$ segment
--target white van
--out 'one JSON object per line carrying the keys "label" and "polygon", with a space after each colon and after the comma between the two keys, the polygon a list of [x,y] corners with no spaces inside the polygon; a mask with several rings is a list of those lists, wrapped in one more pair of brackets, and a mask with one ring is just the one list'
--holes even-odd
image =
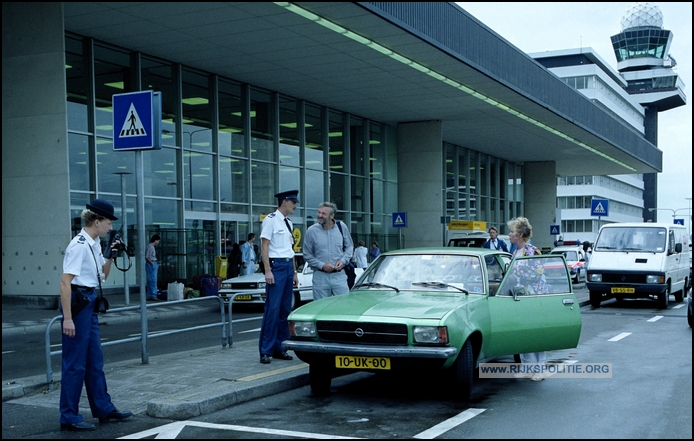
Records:
{"label": "white van", "polygon": [[590,294],[590,302],[593,307],[599,307],[602,300],[613,297],[620,301],[625,298],[656,298],[660,308],[667,308],[670,294],[674,294],[676,302],[682,302],[686,288],[689,284],[689,257],[687,253],[689,240],[686,228],[680,225],[657,223],[613,223],[601,227],[594,245],[587,271],[588,278],[586,284]]}

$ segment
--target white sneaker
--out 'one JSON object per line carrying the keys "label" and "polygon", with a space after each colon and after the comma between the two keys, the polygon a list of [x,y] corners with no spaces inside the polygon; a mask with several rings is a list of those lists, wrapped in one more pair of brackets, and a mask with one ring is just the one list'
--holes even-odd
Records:
{"label": "white sneaker", "polygon": [[532,375],[531,380],[532,381],[541,381],[545,378],[544,377],[542,373],[536,373]]}

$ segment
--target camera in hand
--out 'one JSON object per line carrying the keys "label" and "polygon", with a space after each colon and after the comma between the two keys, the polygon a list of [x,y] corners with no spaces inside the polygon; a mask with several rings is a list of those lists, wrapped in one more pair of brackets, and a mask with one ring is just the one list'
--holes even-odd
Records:
{"label": "camera in hand", "polygon": [[[104,259],[110,259],[119,256],[121,252],[125,250],[126,248],[125,244],[122,241],[122,226],[118,231],[111,231],[109,240],[108,245],[103,252]],[[118,243],[114,245],[116,241],[120,241]]]}

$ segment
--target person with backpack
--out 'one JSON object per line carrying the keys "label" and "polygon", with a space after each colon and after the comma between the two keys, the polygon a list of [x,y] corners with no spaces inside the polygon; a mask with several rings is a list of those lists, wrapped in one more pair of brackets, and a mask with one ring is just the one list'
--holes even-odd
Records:
{"label": "person with backpack", "polygon": [[303,249],[304,258],[314,271],[312,284],[314,301],[329,296],[345,294],[349,291],[348,274],[344,271],[350,264],[353,272],[354,268],[350,262],[353,252],[354,245],[350,234],[345,224],[334,218],[338,207],[332,202],[323,202],[318,206],[317,222],[309,227],[306,232]]}

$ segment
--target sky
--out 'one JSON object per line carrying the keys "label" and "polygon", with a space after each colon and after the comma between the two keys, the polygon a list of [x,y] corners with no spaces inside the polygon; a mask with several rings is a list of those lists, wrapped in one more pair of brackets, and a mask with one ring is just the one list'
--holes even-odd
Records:
{"label": "sky", "polygon": [[[621,32],[621,20],[632,2],[552,2],[548,3],[520,2],[455,2],[461,7],[510,43],[526,53],[590,47],[609,65],[616,71],[617,63],[612,47],[610,37]],[[670,53],[677,62],[676,71],[684,83],[684,94],[687,100],[687,105],[659,113],[658,136],[658,147],[663,153],[663,163],[662,172],[658,174],[658,209],[658,222],[671,223],[674,209],[678,218],[685,218],[685,227],[690,219],[686,219],[693,202],[687,199],[692,197],[692,87],[692,2],[649,2],[659,7],[663,15],[663,28],[674,33]]]}

